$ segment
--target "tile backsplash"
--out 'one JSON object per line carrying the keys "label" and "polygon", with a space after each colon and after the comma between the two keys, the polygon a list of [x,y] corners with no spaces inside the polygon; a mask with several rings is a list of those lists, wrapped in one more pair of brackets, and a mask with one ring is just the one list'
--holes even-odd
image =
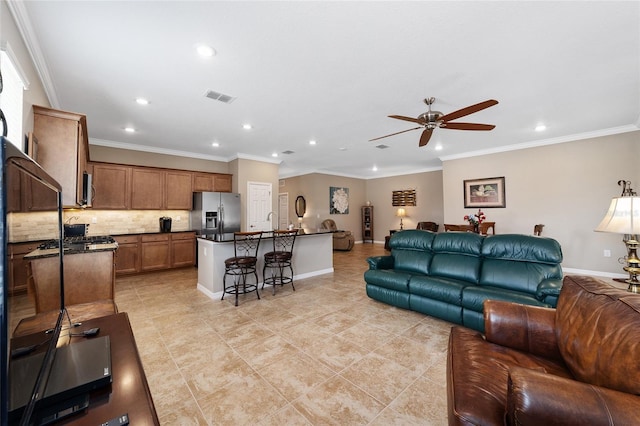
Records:
{"label": "tile backsplash", "polygon": [[[77,224],[84,223],[89,224],[87,235],[91,236],[100,235],[114,235],[159,232],[159,218],[165,216],[172,217],[172,231],[185,231],[190,230],[189,221],[189,210],[80,210],[64,210],[63,217],[64,223]],[[50,212],[40,213],[12,213],[7,216],[9,233],[9,242],[19,242],[45,240],[54,238],[57,233],[57,214]]]}
{"label": "tile backsplash", "polygon": [[115,235],[145,233],[159,232],[159,217],[172,217],[172,231],[186,231],[190,229],[189,222],[189,216],[190,212],[187,210],[93,210],[87,209],[85,210],[65,210],[64,215],[64,221],[71,224],[84,223],[89,224],[87,235]]}

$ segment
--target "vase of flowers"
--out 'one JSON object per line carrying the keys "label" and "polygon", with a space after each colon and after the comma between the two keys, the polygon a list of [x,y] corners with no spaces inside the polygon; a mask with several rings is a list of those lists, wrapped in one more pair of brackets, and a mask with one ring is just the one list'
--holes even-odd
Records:
{"label": "vase of flowers", "polygon": [[468,221],[468,223],[474,227],[474,231],[475,233],[479,233],[479,224],[486,220],[486,216],[485,215],[480,208],[477,213],[464,216],[464,220]]}

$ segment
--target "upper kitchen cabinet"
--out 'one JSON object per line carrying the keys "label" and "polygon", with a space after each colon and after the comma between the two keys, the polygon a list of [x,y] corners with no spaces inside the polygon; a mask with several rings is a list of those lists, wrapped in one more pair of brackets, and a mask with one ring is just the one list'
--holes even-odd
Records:
{"label": "upper kitchen cabinet", "polygon": [[165,177],[165,208],[171,210],[191,210],[193,197],[192,194],[192,173],[171,170],[167,170]]}
{"label": "upper kitchen cabinet", "polygon": [[165,194],[165,171],[161,169],[146,168],[140,167],[133,167],[131,173],[131,196],[130,209],[157,209],[159,210],[164,208]]}
{"label": "upper kitchen cabinet", "polygon": [[131,167],[116,164],[104,163],[92,163],[93,185],[93,202],[92,207],[95,209],[108,209],[125,210],[129,208],[130,196]]}
{"label": "upper kitchen cabinet", "polygon": [[232,192],[232,175],[213,173],[197,173],[193,173],[193,192]]}
{"label": "upper kitchen cabinet", "polygon": [[85,204],[83,197],[83,173],[87,171],[87,165],[89,157],[87,126],[85,115],[42,107],[34,105],[34,135],[38,138],[37,162],[55,179],[60,183],[63,189],[63,206],[68,207],[75,207]]}

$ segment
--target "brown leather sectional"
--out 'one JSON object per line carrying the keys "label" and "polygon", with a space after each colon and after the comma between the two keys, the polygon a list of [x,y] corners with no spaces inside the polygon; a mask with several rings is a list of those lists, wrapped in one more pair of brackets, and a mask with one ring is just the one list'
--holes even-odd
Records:
{"label": "brown leather sectional", "polygon": [[448,417],[450,425],[640,425],[640,308],[640,295],[630,293],[589,277],[566,276],[556,309],[546,308],[489,300],[484,305],[485,335],[457,325],[450,334],[447,369]]}

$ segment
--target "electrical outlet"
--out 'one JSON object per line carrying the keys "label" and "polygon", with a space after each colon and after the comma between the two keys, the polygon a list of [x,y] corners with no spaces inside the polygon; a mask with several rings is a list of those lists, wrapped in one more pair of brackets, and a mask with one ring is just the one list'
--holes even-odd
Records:
{"label": "electrical outlet", "polygon": [[176,216],[176,222],[180,222],[181,220],[181,216]]}
{"label": "electrical outlet", "polygon": [[97,223],[97,217],[92,217],[92,222],[93,224]]}
{"label": "electrical outlet", "polygon": [[608,257],[607,258],[611,257],[611,250],[607,249],[605,249],[604,252],[604,257]]}

